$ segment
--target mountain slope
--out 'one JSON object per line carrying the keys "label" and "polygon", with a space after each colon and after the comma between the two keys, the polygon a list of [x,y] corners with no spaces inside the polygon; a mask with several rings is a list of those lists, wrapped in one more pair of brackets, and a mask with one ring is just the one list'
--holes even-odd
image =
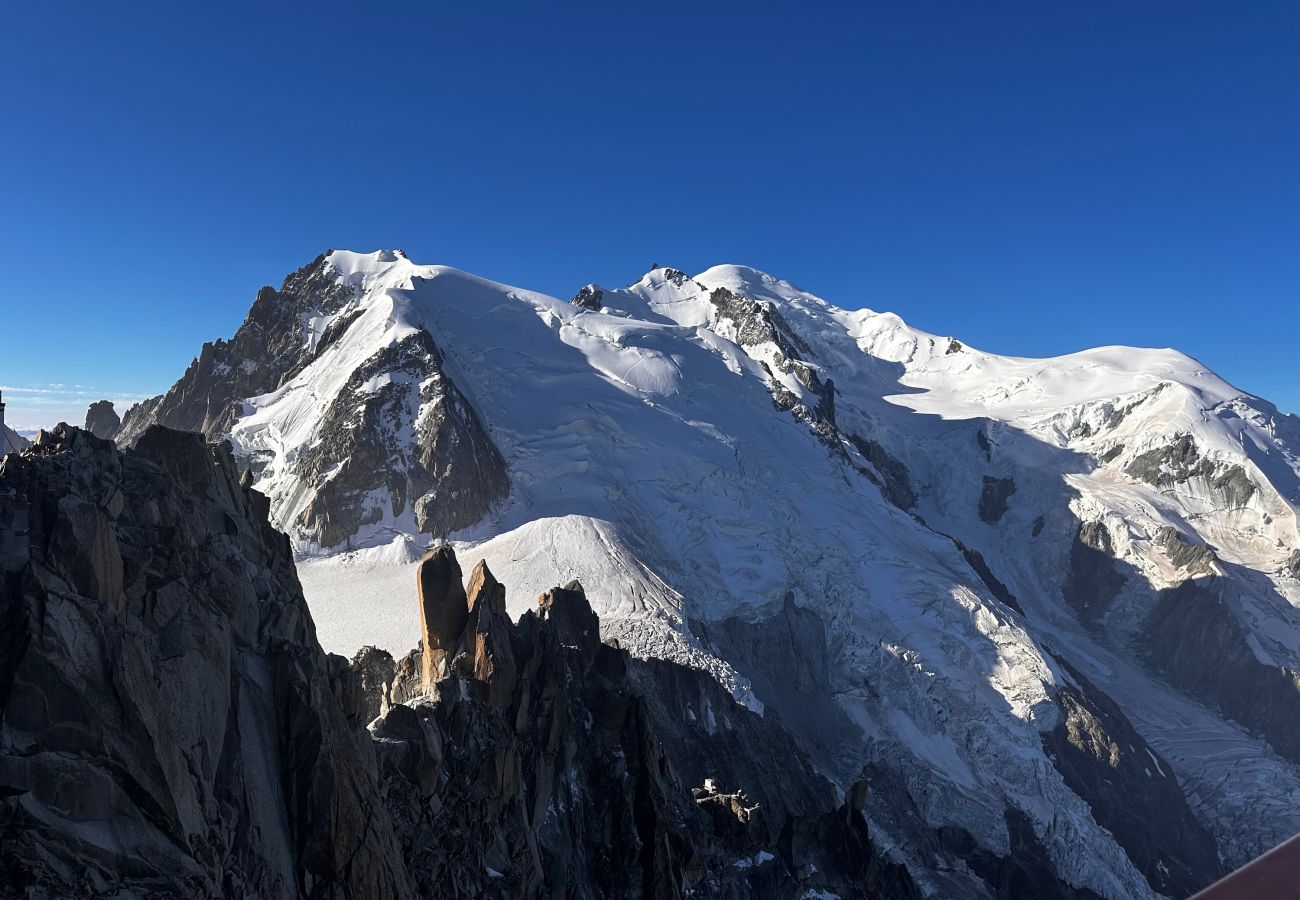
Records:
{"label": "mountain slope", "polygon": [[[638,660],[599,639],[599,624],[578,583],[548,590],[517,625],[504,618],[506,589],[481,562],[464,589],[455,555],[444,545],[405,573],[421,585],[422,644],[401,660],[368,646],[348,660],[322,652],[297,581],[289,542],[268,523],[266,500],[240,478],[225,445],[207,445],[199,435],[152,427],[127,452],[87,431],[62,425],[42,434],[34,449],[0,462],[0,898],[199,898],[361,900],[632,897],[659,900],[704,896],[782,900],[833,895],[849,900],[916,900],[907,872],[880,859],[862,814],[863,783],[842,797],[812,768],[782,723],[742,708],[705,673],[659,660]],[[453,664],[421,679],[434,644]],[[682,708],[709,712],[688,722]]]}
{"label": "mountain slope", "polygon": [[154,421],[228,437],[304,556],[301,574],[325,643],[346,650],[368,641],[403,650],[415,632],[408,595],[385,572],[416,557],[433,535],[470,545],[522,598],[578,574],[607,634],[639,655],[664,657],[710,671],[740,699],[794,723],[818,766],[844,787],[869,769],[878,787],[867,809],[924,886],[944,897],[995,893],[1011,860],[1039,857],[1063,896],[1072,888],[1114,898],[1185,894],[1300,828],[1298,663],[1300,424],[1174,352],[1105,348],[1045,361],[995,356],[910,328],[895,315],[845,310],[744,266],[718,266],[695,277],[660,267],[624,289],[585,288],[571,303],[389,253],[333,252],[260,294],[239,334],[206,348],[173,390],[128,412],[118,439],[129,440]]}

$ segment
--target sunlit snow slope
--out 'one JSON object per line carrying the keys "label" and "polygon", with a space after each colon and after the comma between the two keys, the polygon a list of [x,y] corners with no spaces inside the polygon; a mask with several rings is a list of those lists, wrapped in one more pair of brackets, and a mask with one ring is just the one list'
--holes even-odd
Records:
{"label": "sunlit snow slope", "polygon": [[[301,575],[325,648],[346,654],[369,642],[403,653],[418,637],[410,564],[435,537],[453,538],[463,559],[487,558],[517,616],[547,587],[580,578],[608,633],[639,654],[669,656],[712,671],[742,700],[794,723],[827,774],[844,784],[868,767],[879,785],[869,808],[879,832],[938,897],[989,893],[978,859],[1038,854],[1062,884],[1117,898],[1183,894],[1300,828],[1300,705],[1296,691],[1300,590],[1300,424],[1176,352],[1109,347],[1044,361],[996,356],[910,328],[894,314],[844,310],[751,268],[719,265],[694,277],[659,267],[623,290],[585,289],[573,303],[488,281],[447,267],[415,265],[400,253],[329,253],[312,276],[334,286],[327,302],[296,317],[301,359],[267,392],[241,397],[227,420],[206,412],[205,429],[227,435],[303,552]],[[322,543],[322,492],[340,469],[300,463],[347,428],[379,428],[384,465],[414,457],[444,405],[461,409],[452,444],[481,425],[504,461],[508,491],[483,491],[482,516],[448,535],[422,526],[408,485],[366,487],[347,539]],[[424,332],[438,349],[426,368],[375,363]],[[437,481],[437,499],[463,501],[468,477]],[[383,417],[339,415],[384,391]],[[786,676],[802,657],[817,662],[801,681]],[[971,846],[954,847],[951,828],[969,835]]]}

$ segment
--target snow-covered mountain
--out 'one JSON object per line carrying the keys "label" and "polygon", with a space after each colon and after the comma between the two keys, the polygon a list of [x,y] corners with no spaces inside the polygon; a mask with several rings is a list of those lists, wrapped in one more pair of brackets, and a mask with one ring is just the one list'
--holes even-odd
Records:
{"label": "snow-covered mountain", "polygon": [[745,266],[719,266],[694,276],[658,267],[624,289],[585,287],[570,302],[385,253],[331,252],[290,276],[279,291],[263,288],[235,338],[208,344],[170,392],[129,410],[117,438],[128,443],[156,422],[228,438],[302,554],[300,573],[326,649],[350,652],[365,642],[404,652],[416,641],[409,564],[432,539],[447,537],[509,584],[516,616],[543,590],[577,575],[610,636],[637,654],[668,657],[712,672],[740,699],[790,723],[822,770],[843,787],[868,771],[875,789],[867,807],[878,834],[936,897],[1000,895],[1027,884],[1055,896],[1180,897],[1300,829],[1300,423],[1173,351],[1110,347],[1044,360],[1000,357],[910,327],[894,314],[845,310]]}

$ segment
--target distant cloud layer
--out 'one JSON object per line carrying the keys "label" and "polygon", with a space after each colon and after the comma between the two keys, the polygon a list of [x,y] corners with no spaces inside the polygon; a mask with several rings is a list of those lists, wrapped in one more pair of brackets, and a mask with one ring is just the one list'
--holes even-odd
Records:
{"label": "distant cloud layer", "polygon": [[26,385],[0,384],[6,406],[5,424],[20,433],[51,426],[61,421],[79,425],[83,422],[87,407],[94,401],[106,399],[112,401],[119,414],[124,413],[128,407],[152,395],[131,393],[79,384],[47,383],[30,383]]}

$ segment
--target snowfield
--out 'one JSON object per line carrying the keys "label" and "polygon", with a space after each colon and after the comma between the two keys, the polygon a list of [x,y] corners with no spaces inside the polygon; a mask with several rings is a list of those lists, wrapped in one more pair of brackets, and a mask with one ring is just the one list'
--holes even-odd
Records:
{"label": "snowfield", "polygon": [[[355,370],[385,346],[425,328],[444,354],[447,376],[465,393],[508,463],[510,498],[480,523],[450,537],[467,568],[482,557],[507,588],[510,612],[517,617],[547,588],[579,578],[610,636],[637,654],[669,657],[712,672],[743,702],[763,710],[752,672],[741,671],[699,636],[726,619],[760,622],[780,610],[787,595],[824,622],[831,695],[853,729],[850,742],[809,749],[828,776],[846,786],[871,762],[896,766],[926,824],[963,827],[994,853],[1010,852],[1006,807],[1023,810],[1064,880],[1107,897],[1156,897],[1148,880],[1049,759],[1043,737],[1061,722],[1056,689],[1074,683],[1062,659],[1116,700],[1151,748],[1150,778],[1174,776],[1229,863],[1238,863],[1300,829],[1300,771],[1261,737],[1161,679],[1125,649],[1150,612],[1148,594],[1188,580],[1160,546],[1161,528],[1173,527],[1191,544],[1212,546],[1219,571],[1246,570],[1229,598],[1260,662],[1300,669],[1300,584],[1286,567],[1300,541],[1300,424],[1174,351],[1110,347],[1044,360],[996,356],[911,328],[894,314],[842,310],[781,280],[742,266],[718,266],[693,277],[658,268],[624,289],[604,291],[599,311],[438,266],[418,266],[399,253],[334,252],[327,259],[354,296],[345,310],[303,321],[303,342],[319,341],[333,322],[351,319],[342,335],[277,391],[249,398],[229,435],[239,455],[269,460],[257,484],[288,529],[314,496],[291,465],[315,441],[326,408]],[[413,563],[431,540],[381,492],[370,500],[380,513],[341,549],[299,541],[300,574],[324,649],[349,655],[369,643],[402,655],[418,640]],[[1080,522],[1100,522],[1117,559],[1133,571],[1127,590],[1097,623],[1084,623],[1062,595]],[[1181,481],[1147,459],[1188,435],[1203,473]],[[710,297],[718,288],[770,312],[751,320],[722,316]],[[911,853],[890,811],[872,804],[873,824],[901,859]],[[914,501],[907,509],[886,498],[879,483],[892,484],[888,457],[901,463]],[[961,547],[977,551],[1012,599],[1000,598]],[[832,382],[834,435],[814,427],[830,418],[816,385]],[[1145,467],[1169,477],[1154,485],[1128,473]]]}

